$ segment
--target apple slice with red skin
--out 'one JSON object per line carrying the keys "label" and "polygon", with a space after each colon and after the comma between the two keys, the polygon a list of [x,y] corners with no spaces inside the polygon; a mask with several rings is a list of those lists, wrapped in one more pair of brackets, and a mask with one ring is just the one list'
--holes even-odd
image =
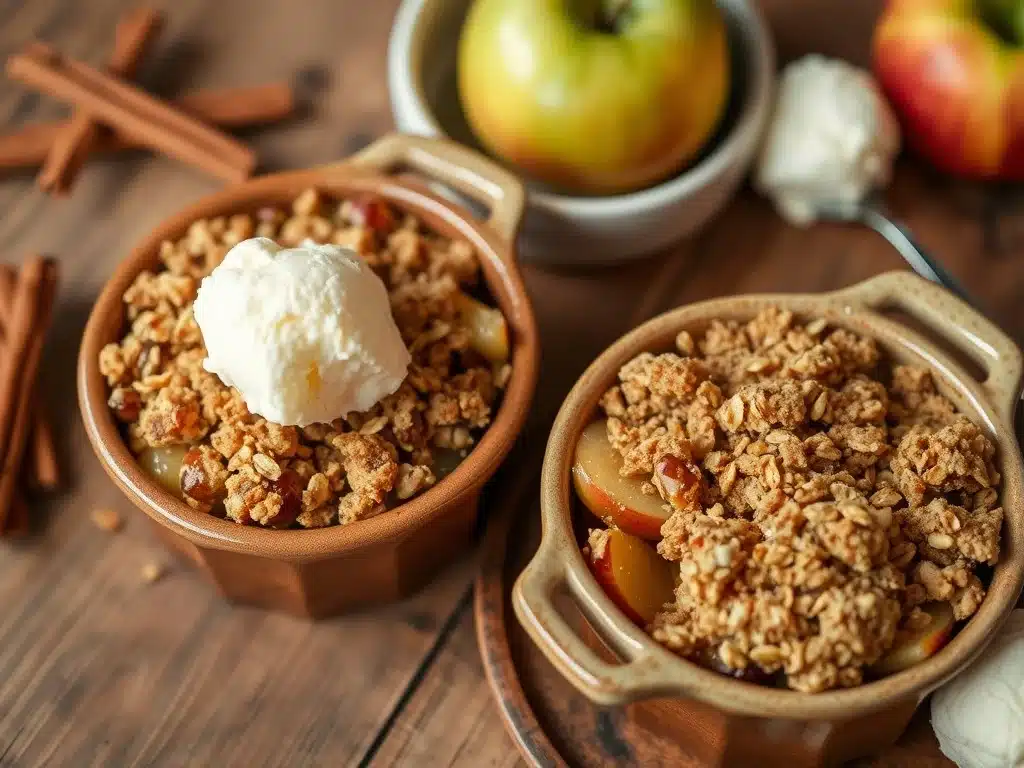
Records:
{"label": "apple slice with red skin", "polygon": [[642,493],[642,479],[621,476],[619,472],[622,465],[621,457],[608,441],[605,420],[590,423],[584,430],[577,444],[572,473],[577,494],[590,511],[610,526],[618,527],[623,531],[650,541],[660,540],[662,525],[672,512],[659,495]]}
{"label": "apple slice with red skin", "polygon": [[948,602],[933,602],[922,606],[922,610],[931,617],[931,621],[921,629],[898,637],[896,642],[886,655],[871,668],[873,673],[879,676],[889,675],[906,669],[932,656],[949,641],[955,621],[952,609]]}
{"label": "apple slice with red skin", "polygon": [[672,564],[665,560],[644,540],[613,528],[591,537],[591,548],[589,566],[596,579],[613,602],[633,621],[641,627],[647,626],[663,605],[673,599],[674,583]]}

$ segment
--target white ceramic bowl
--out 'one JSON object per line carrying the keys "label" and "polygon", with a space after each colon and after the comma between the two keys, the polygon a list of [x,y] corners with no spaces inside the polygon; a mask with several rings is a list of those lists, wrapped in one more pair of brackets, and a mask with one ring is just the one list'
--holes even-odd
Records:
{"label": "white ceramic bowl", "polygon": [[[587,264],[622,261],[659,250],[699,229],[732,198],[754,158],[771,109],[776,59],[769,29],[756,3],[748,0],[717,0],[728,24],[733,70],[733,88],[727,113],[717,134],[696,164],[660,184],[632,193],[594,198],[553,193],[528,182],[528,207],[519,242],[520,254],[528,260],[554,264]],[[455,74],[458,37],[471,0],[404,0],[395,18],[388,50],[388,80],[394,120],[401,131],[429,136],[447,136],[479,149],[459,106]]]}

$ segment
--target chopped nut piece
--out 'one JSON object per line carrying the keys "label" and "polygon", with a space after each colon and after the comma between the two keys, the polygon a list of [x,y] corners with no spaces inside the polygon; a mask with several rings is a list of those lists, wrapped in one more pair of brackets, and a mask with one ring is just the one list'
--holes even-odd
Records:
{"label": "chopped nut piece", "polygon": [[296,521],[302,528],[316,528],[329,526],[336,522],[336,510],[327,506],[322,506],[315,509],[305,510],[298,515]]}
{"label": "chopped nut piece", "polygon": [[165,573],[165,568],[162,564],[154,562],[149,562],[144,565],[141,572],[143,580],[148,583],[154,583],[162,578]]}
{"label": "chopped nut piece", "polygon": [[398,477],[395,486],[397,498],[401,500],[406,500],[436,483],[436,479],[434,474],[428,466],[414,466],[402,463],[399,467]]}
{"label": "chopped nut piece", "polygon": [[302,507],[304,512],[311,512],[325,505],[330,498],[331,494],[331,489],[327,476],[322,473],[316,473],[309,479],[306,489],[302,495]]}
{"label": "chopped nut piece", "polygon": [[692,357],[696,352],[696,346],[690,333],[684,330],[678,334],[675,341],[676,347],[680,353],[688,357]]}

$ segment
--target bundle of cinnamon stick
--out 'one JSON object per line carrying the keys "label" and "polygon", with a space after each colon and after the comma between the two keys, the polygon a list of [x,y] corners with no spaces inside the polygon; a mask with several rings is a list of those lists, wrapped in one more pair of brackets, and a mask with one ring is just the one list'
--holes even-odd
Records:
{"label": "bundle of cinnamon stick", "polygon": [[236,128],[283,119],[294,113],[295,103],[291,87],[286,83],[194,93],[172,104],[156,98],[129,82],[147,49],[162,25],[162,16],[152,9],[137,9],[126,14],[117,26],[112,54],[104,71],[62,55],[44,43],[32,43],[6,61],[8,77],[71,104],[76,109],[71,119],[62,123],[35,124],[0,138],[0,169],[43,165],[37,179],[40,187],[54,195],[66,195],[89,155],[95,151],[145,147],[186,162],[230,183],[243,180],[253,172],[257,161],[252,149],[213,126]]}
{"label": "bundle of cinnamon stick", "polygon": [[22,536],[29,530],[29,510],[24,494],[26,490],[53,490],[60,485],[60,477],[52,431],[37,400],[36,381],[45,337],[49,327],[57,288],[58,270],[54,260],[37,256],[28,260],[18,272],[6,265],[0,265],[0,536]]}

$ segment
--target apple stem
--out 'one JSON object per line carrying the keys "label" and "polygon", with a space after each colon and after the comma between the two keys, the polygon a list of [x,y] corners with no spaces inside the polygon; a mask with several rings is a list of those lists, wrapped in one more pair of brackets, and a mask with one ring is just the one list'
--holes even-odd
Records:
{"label": "apple stem", "polygon": [[601,26],[602,29],[610,33],[615,33],[618,29],[618,22],[622,17],[630,8],[632,0],[610,0],[605,6]]}
{"label": "apple stem", "polygon": [[1020,0],[979,0],[978,7],[983,21],[1005,42],[1011,45],[1018,46],[1024,43],[1024,3]]}

